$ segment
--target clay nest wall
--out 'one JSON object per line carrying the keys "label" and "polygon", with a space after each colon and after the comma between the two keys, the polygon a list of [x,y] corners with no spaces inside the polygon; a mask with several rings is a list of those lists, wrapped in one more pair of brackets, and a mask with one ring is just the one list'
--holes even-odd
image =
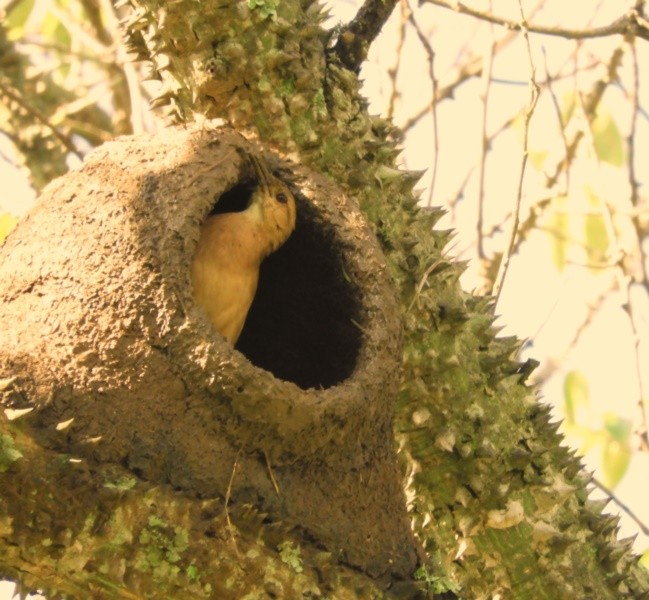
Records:
{"label": "clay nest wall", "polygon": [[[380,249],[357,206],[325,178],[280,158],[231,129],[207,126],[169,129],[159,134],[120,138],[91,152],[83,166],[48,185],[37,205],[0,249],[0,317],[4,335],[0,354],[0,377],[8,382],[1,396],[6,409],[34,409],[20,419],[41,444],[93,461],[114,461],[149,480],[167,482],[187,492],[203,496],[226,495],[235,462],[238,467],[230,488],[230,502],[250,502],[271,516],[300,525],[320,544],[372,575],[412,573],[416,556],[394,452],[392,430],[393,402],[398,387],[401,341],[399,310]],[[289,241],[263,264],[258,292],[236,350],[214,330],[192,297],[189,269],[203,219],[212,211],[241,210],[255,178],[246,154],[263,154],[273,171],[290,186],[297,200],[298,224]]]}

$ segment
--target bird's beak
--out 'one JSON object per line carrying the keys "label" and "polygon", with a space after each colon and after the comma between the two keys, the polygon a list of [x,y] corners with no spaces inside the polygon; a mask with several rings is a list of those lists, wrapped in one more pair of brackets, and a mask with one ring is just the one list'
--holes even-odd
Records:
{"label": "bird's beak", "polygon": [[269,191],[269,185],[273,178],[264,161],[259,157],[255,155],[249,155],[254,168],[258,181],[259,185],[265,193]]}

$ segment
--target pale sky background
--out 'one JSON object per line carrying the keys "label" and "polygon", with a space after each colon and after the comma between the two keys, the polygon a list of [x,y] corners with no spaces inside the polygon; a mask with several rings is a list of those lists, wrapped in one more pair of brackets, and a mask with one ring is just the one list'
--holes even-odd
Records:
{"label": "pale sky background", "polygon": [[[541,361],[540,371],[555,369],[542,388],[543,400],[555,405],[557,418],[563,418],[564,378],[570,370],[579,370],[588,380],[591,404],[580,411],[580,420],[594,428],[601,427],[609,411],[638,424],[638,387],[632,331],[619,305],[625,298],[613,293],[575,346],[571,346],[575,322],[580,322],[593,300],[610,287],[612,274],[595,274],[579,266],[568,266],[560,273],[548,258],[551,251],[550,236],[539,232],[513,258],[498,308],[503,334],[532,340],[521,358],[534,357]],[[433,204],[445,205],[453,199],[470,166],[477,165],[480,156],[481,82],[478,78],[464,84],[452,100],[443,101],[438,107],[439,161]],[[440,81],[451,74],[463,41],[470,39],[471,50],[478,54],[492,41],[490,28],[471,19],[428,6],[415,14],[423,29],[432,33],[436,55],[435,72]],[[527,101],[528,56],[520,37],[494,62],[493,77],[504,81],[491,85],[487,130],[494,131]],[[512,208],[521,156],[520,130],[514,130],[497,138],[487,163],[486,212],[496,222]],[[406,39],[399,78],[400,96],[395,114],[397,125],[426,105],[431,92],[427,61],[412,32]],[[391,84],[387,74],[395,62],[399,15],[398,7],[363,69],[364,87],[373,113],[386,113]],[[622,170],[599,164],[585,151],[575,163],[570,186],[579,202],[586,183],[622,212],[628,183]],[[532,20],[536,23],[558,21],[565,27],[585,28],[584,15],[593,15],[593,7],[599,6],[595,24],[605,24],[620,16],[629,3],[618,0],[546,0],[544,11]],[[473,181],[465,189],[464,199],[457,204],[453,218],[448,214],[439,226],[456,228],[457,234],[448,251],[462,259],[474,259],[477,184]],[[635,451],[627,473],[615,491],[645,524],[649,524],[648,483],[649,455]],[[423,202],[428,196],[434,154],[431,117],[427,115],[406,139],[401,160],[408,169],[428,169],[421,182]],[[22,214],[35,198],[24,176],[0,159],[0,179],[3,183],[0,209]],[[530,149],[544,149],[553,157],[562,151],[549,98],[540,98],[530,130]],[[571,53],[572,44],[563,40],[532,35],[531,40],[538,79],[542,78],[546,59],[551,71]],[[633,289],[631,301],[638,318],[638,333],[644,344],[641,348],[641,371],[649,378],[649,301],[645,289]],[[361,0],[333,1],[331,23],[352,19]],[[649,107],[648,89],[642,77],[649,64],[649,45],[641,40],[637,46],[641,68],[641,107]],[[523,201],[528,204],[542,197],[542,178],[528,170]],[[639,120],[636,135],[638,157],[649,156],[649,124],[646,117]],[[622,92],[608,94],[604,105],[614,115],[629,111]],[[494,12],[518,20],[517,0],[493,0]],[[480,285],[478,261],[472,261],[462,282],[469,291]],[[590,41],[593,56],[608,56],[618,39]],[[586,466],[600,478],[601,447],[595,446],[585,457]],[[639,527],[622,513],[621,538],[639,533]],[[10,599],[14,584],[0,582],[0,600]],[[649,538],[639,535],[634,546],[639,553],[649,547]],[[0,157],[12,154],[6,140],[0,136]],[[498,249],[504,240],[502,236],[487,244],[488,253]],[[637,176],[643,178],[647,159],[637,159]],[[470,5],[486,9],[490,2],[475,0]],[[569,442],[577,447],[581,440],[571,435]],[[609,512],[621,512],[611,502]],[[541,43],[546,47],[545,59],[540,50]]]}

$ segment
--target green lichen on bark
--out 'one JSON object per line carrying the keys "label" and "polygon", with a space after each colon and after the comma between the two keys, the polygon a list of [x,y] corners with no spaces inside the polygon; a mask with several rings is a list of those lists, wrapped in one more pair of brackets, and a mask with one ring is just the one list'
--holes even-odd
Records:
{"label": "green lichen on bark", "polygon": [[[0,435],[5,447],[12,447],[13,456],[21,455],[0,476],[0,576],[16,581],[22,592],[41,590],[51,600],[62,598],[207,598],[275,597],[352,598],[379,599],[385,594],[365,577],[351,569],[341,569],[330,554],[299,539],[299,533],[282,524],[270,524],[252,505],[226,509],[222,501],[182,496],[169,487],[137,482],[123,468],[112,465],[93,466],[41,448],[14,423],[1,419]],[[291,547],[293,557],[299,547],[299,570],[294,560],[287,560],[282,548]],[[348,586],[358,591],[358,595],[349,596]]]}

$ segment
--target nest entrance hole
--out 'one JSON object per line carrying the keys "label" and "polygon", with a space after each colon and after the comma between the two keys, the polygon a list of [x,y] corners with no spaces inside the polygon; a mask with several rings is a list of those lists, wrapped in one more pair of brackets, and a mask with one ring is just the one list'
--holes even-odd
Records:
{"label": "nest entrance hole", "polygon": [[[297,217],[296,228],[286,243],[262,263],[257,292],[236,347],[255,365],[273,373],[278,378],[293,382],[302,388],[327,388],[342,382],[351,375],[355,368],[363,335],[358,326],[360,310],[359,292],[346,279],[343,257],[336,250],[336,237],[331,227],[324,223],[312,206],[293,189],[297,204]],[[245,210],[255,182],[244,178],[234,187],[220,196],[212,214]]]}
{"label": "nest entrance hole", "polygon": [[246,209],[250,201],[251,196],[254,190],[255,181],[251,179],[245,179],[230,189],[224,192],[218,199],[213,209],[211,210],[210,215],[227,213],[232,212],[240,212]]}

